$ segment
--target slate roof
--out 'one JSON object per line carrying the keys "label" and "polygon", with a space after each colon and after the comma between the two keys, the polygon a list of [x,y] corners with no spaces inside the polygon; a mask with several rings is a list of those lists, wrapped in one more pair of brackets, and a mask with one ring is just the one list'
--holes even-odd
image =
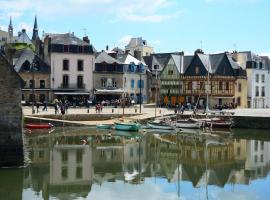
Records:
{"label": "slate roof", "polygon": [[47,34],[51,39],[51,44],[58,44],[69,45],[73,45],[88,46],[89,44],[81,39],[77,37],[72,33],[56,34],[49,34],[51,33]]}
{"label": "slate roof", "polygon": [[124,64],[130,65],[128,64],[133,63],[136,65],[139,65],[140,63],[144,65],[146,65],[144,62],[137,59],[133,56],[129,54],[118,54],[117,56],[117,60],[118,60]]}
{"label": "slate roof", "polygon": [[122,62],[117,60],[109,55],[105,52],[101,52],[96,58],[95,62],[96,64],[98,63],[102,63],[104,62],[108,64],[112,64],[116,63],[119,64],[123,64]]}
{"label": "slate roof", "polygon": [[36,68],[35,72],[46,73],[50,73],[51,71],[51,67],[46,63],[39,57],[35,54],[34,54],[32,50],[28,49],[25,49],[17,53],[17,55],[16,55],[18,58],[14,66],[15,71],[19,73],[20,72],[26,72],[31,70],[30,68],[31,63],[35,62],[36,64]]}
{"label": "slate roof", "polygon": [[17,37],[13,37],[13,43],[18,43],[29,44],[33,44],[31,40],[27,34],[24,28],[21,32],[20,31]]}
{"label": "slate roof", "polygon": [[183,71],[184,73],[190,64],[194,56],[192,55],[186,55],[188,56],[184,56],[184,60],[183,65],[184,63]]}

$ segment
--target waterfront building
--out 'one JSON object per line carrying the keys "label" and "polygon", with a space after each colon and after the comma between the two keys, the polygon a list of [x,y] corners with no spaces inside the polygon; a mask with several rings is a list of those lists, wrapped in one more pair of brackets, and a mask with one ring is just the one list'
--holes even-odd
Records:
{"label": "waterfront building", "polygon": [[24,81],[24,85],[22,89],[22,101],[27,104],[33,102],[39,102],[43,103],[44,101],[48,102],[51,100],[50,93],[50,76],[51,70],[50,66],[46,63],[37,55],[33,51],[29,49],[24,49],[13,54],[14,68],[16,71]]}
{"label": "waterfront building", "polygon": [[128,45],[125,46],[125,51],[133,56],[139,60],[141,60],[142,61],[144,56],[149,56],[154,53],[154,51],[153,47],[149,46],[146,40],[143,40],[142,37],[137,37],[139,38],[131,38],[128,44]]}
{"label": "waterfront building", "polygon": [[144,61],[148,67],[147,75],[148,83],[147,81],[148,88],[149,102],[155,102],[157,97],[158,104],[160,101],[160,85],[161,87],[160,80],[160,74],[163,70],[163,69],[167,64],[171,56],[171,53],[155,53],[157,54],[152,54],[148,56],[145,56],[143,57]]}
{"label": "waterfront building", "polygon": [[254,53],[250,51],[245,51],[243,52],[233,52],[233,57],[245,70],[246,68],[247,74],[248,102],[248,108],[265,108],[270,106],[270,76],[269,72],[270,68],[270,62],[268,57],[266,56],[259,56]]}
{"label": "waterfront building", "polygon": [[[208,104],[210,108],[214,108],[218,106],[231,105],[236,105],[239,107],[247,107],[247,100],[246,93],[247,87],[246,83],[247,79],[246,72],[232,57],[228,52],[217,54],[205,54],[201,51],[196,51],[194,55],[186,69],[182,77],[184,84],[184,93],[185,101],[192,104],[198,104],[198,106],[205,107],[206,105],[207,94],[209,95],[209,99]],[[236,91],[236,86],[239,86],[240,89]]]}
{"label": "waterfront building", "polygon": [[93,93],[93,71],[95,60],[94,52],[93,51],[93,47],[90,43],[88,37],[84,37],[82,40],[74,35],[74,33],[67,33],[63,34],[46,34],[44,41],[44,56],[45,60],[51,67],[51,78],[50,82],[51,86],[53,99],[56,98],[64,100],[65,99],[77,106],[85,100],[92,97]]}
{"label": "waterfront building", "polygon": [[[132,56],[128,54],[118,54],[114,52],[107,53],[103,51],[96,57],[95,68],[93,73],[94,81],[94,85],[95,97],[97,101],[108,100],[113,100],[120,99],[124,97],[139,102],[140,98],[140,87],[141,87],[142,100],[147,102],[147,92],[145,83],[147,79],[146,76],[146,65],[142,62]],[[142,84],[140,85],[140,79]]]}

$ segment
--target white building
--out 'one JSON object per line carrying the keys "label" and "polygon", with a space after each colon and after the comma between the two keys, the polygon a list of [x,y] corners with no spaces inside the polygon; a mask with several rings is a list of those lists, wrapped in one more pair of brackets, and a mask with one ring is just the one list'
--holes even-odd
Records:
{"label": "white building", "polygon": [[253,53],[253,52],[248,51],[246,52],[234,52],[233,55],[234,59],[247,71],[248,86],[247,84],[248,90],[248,107],[251,108],[265,108],[270,106],[270,85],[269,62],[269,58],[265,56],[259,56]]}
{"label": "white building", "polygon": [[44,53],[45,59],[51,66],[51,87],[53,91],[54,96],[61,99],[65,98],[71,102],[76,104],[84,98],[88,98],[92,96],[93,90],[93,67],[95,62],[95,58],[92,45],[87,37],[82,38],[85,40],[78,39],[73,33],[67,33],[65,34],[49,34],[45,36],[44,43]]}

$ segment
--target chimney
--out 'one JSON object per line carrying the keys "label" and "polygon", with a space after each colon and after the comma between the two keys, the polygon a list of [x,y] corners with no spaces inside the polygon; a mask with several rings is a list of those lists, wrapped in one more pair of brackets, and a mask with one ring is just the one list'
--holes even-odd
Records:
{"label": "chimney", "polygon": [[238,52],[237,51],[233,51],[232,53],[232,57],[237,63],[238,59]]}
{"label": "chimney", "polygon": [[89,40],[88,36],[84,36],[83,39],[83,41],[89,44],[90,44],[90,40]]}
{"label": "chimney", "polygon": [[106,46],[106,51],[110,50],[109,49],[109,46],[107,44]]}
{"label": "chimney", "polygon": [[26,31],[26,29],[22,29],[22,33],[25,33]]}

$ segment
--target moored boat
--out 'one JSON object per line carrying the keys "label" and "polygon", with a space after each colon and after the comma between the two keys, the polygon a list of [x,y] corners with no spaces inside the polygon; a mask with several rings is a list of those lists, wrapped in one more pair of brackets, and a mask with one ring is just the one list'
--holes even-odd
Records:
{"label": "moored boat", "polygon": [[179,128],[186,128],[195,129],[199,129],[201,127],[202,123],[199,121],[194,119],[188,118],[190,119],[186,119],[178,120],[176,122],[176,127]]}
{"label": "moored boat", "polygon": [[231,120],[227,120],[222,118],[215,117],[217,118],[212,118],[210,122],[207,122],[207,124],[213,128],[230,128],[232,126],[232,122]]}
{"label": "moored boat", "polygon": [[98,124],[97,123],[96,128],[103,129],[110,129],[113,127],[111,125],[107,124]]}
{"label": "moored boat", "polygon": [[165,122],[166,121],[154,120],[156,121],[148,122],[147,123],[148,127],[155,129],[168,130],[174,130],[175,128],[175,127]]}
{"label": "moored boat", "polygon": [[30,129],[49,129],[54,127],[54,125],[50,123],[35,124],[31,123],[27,123],[26,125],[25,123],[25,128]]}
{"label": "moored boat", "polygon": [[140,127],[140,124],[132,122],[117,122],[113,123],[115,124],[115,130],[130,131],[138,131]]}

